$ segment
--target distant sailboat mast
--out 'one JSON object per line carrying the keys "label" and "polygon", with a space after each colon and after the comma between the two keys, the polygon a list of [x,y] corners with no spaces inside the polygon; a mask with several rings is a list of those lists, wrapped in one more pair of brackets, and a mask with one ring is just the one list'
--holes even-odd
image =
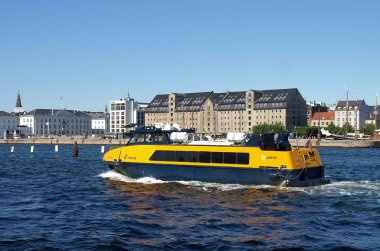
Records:
{"label": "distant sailboat mast", "polygon": [[375,108],[374,109],[375,121],[374,126],[375,124],[375,130],[379,129],[378,128],[377,126],[378,114],[378,97],[376,92]]}
{"label": "distant sailboat mast", "polygon": [[60,98],[61,106],[62,111],[63,110],[64,104],[64,99],[62,95]]}
{"label": "distant sailboat mast", "polygon": [[349,107],[348,102],[348,89],[347,87],[346,96],[346,124],[345,133],[347,136],[348,132],[348,124],[349,126],[348,121],[348,111]]}

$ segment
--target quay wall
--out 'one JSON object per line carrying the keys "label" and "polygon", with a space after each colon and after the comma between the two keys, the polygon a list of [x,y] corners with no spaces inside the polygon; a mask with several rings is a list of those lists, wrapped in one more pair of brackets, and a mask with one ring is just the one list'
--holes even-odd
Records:
{"label": "quay wall", "polygon": [[76,141],[78,145],[122,145],[127,143],[129,141],[126,139],[111,139],[89,138],[85,139],[81,138],[57,138],[53,139],[43,138],[32,138],[30,139],[11,139],[3,140],[5,139],[0,139],[0,144],[32,144],[30,145],[37,144],[49,144],[60,145],[58,144],[67,145],[73,145]]}
{"label": "quay wall", "polygon": [[[112,139],[90,138],[61,137],[52,139],[44,138],[17,139],[9,139],[5,140],[0,138],[0,144],[63,144],[67,144],[71,145],[77,142],[78,145],[123,145],[127,143],[129,139]],[[316,139],[312,139],[312,147],[344,147],[351,148],[349,147],[357,148],[361,148],[380,147],[380,141],[374,140],[375,141],[369,140],[327,140],[321,139],[319,146]],[[292,146],[306,147],[307,139],[289,139]]]}
{"label": "quay wall", "polygon": [[[329,140],[321,139],[318,145],[317,139],[313,139],[311,140],[313,148],[314,147],[332,147],[353,148],[365,148],[378,147],[380,146],[380,142],[376,141],[368,140]],[[308,140],[309,139],[288,139],[292,146],[294,146],[305,147]]]}

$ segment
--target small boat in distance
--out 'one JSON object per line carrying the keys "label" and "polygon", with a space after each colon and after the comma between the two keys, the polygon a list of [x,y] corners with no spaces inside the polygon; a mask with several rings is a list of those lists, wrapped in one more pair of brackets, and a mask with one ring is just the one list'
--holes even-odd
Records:
{"label": "small boat in distance", "polygon": [[112,149],[104,154],[103,160],[110,168],[131,178],[151,177],[163,180],[193,180],[207,182],[224,183],[281,185],[290,186],[307,186],[325,184],[330,182],[325,178],[324,167],[317,149],[307,148],[296,149],[290,145],[287,134],[268,133],[264,134],[254,134],[249,137],[240,136],[241,142],[219,142],[223,144],[212,144],[210,140],[196,140],[194,130],[188,129],[165,129],[153,127],[138,128],[134,131],[127,145]]}

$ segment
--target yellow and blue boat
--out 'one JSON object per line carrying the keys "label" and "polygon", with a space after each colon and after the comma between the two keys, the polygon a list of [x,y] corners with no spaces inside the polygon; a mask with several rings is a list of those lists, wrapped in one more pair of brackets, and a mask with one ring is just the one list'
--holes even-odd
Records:
{"label": "yellow and blue boat", "polygon": [[[163,180],[191,180],[207,182],[248,184],[257,185],[265,184],[270,185],[301,186],[307,186],[325,184],[330,182],[325,177],[324,166],[321,160],[317,149],[309,148],[295,148],[290,145],[287,134],[277,134],[273,133],[261,134],[253,134],[238,144],[230,145],[194,144],[183,142],[173,141],[171,135],[175,132],[154,127],[146,127],[135,130],[130,140],[126,145],[112,149],[104,154],[103,160],[110,168],[131,178],[151,177]],[[192,132],[190,130],[181,130],[182,136]]]}

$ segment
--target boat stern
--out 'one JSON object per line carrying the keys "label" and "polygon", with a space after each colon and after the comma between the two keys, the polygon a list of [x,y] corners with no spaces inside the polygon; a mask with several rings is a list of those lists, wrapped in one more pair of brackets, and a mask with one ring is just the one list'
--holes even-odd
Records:
{"label": "boat stern", "polygon": [[305,148],[299,149],[292,149],[291,153],[292,163],[291,168],[286,170],[286,186],[295,186],[300,187],[308,186],[321,185],[330,183],[330,180],[325,177],[324,165],[320,157],[317,149]]}

